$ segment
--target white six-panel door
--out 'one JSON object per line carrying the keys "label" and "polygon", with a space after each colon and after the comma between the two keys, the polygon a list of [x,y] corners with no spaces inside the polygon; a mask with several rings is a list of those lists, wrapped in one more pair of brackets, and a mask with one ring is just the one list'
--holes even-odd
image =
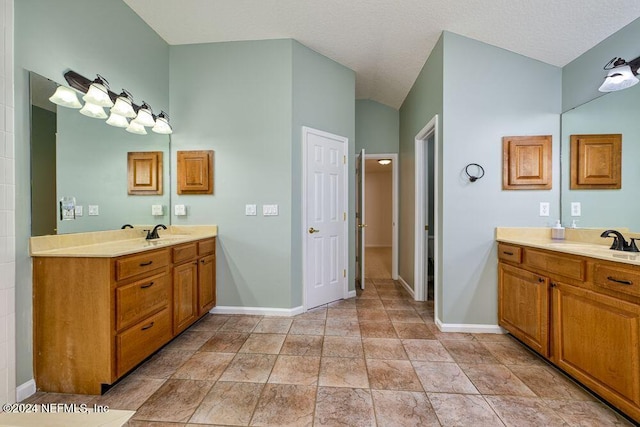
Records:
{"label": "white six-panel door", "polygon": [[347,244],[346,213],[347,209],[346,164],[346,156],[347,138],[305,127],[303,131],[304,175],[304,232],[304,246],[305,305],[307,309],[319,306],[343,298],[346,292]]}

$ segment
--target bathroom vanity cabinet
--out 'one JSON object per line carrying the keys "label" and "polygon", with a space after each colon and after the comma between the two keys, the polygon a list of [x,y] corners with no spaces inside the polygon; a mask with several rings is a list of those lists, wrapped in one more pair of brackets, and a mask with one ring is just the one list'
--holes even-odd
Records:
{"label": "bathroom vanity cabinet", "polygon": [[530,247],[500,243],[498,247],[499,324],[517,338],[635,420],[640,422],[640,266]]}
{"label": "bathroom vanity cabinet", "polygon": [[112,384],[197,320],[215,305],[215,237],[181,243],[149,242],[150,248],[136,253],[113,257],[99,256],[37,256],[33,258],[34,280],[34,366],[37,390],[50,392],[100,394],[104,385]]}

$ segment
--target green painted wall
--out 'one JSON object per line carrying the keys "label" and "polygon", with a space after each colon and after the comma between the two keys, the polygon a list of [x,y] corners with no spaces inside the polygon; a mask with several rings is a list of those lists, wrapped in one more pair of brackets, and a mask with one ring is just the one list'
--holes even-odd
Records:
{"label": "green painted wall", "polygon": [[57,226],[57,217],[56,182],[55,178],[56,170],[56,142],[55,138],[56,126],[56,113],[39,107],[33,106],[31,117],[34,131],[31,136],[32,158],[32,209],[41,213],[33,218],[32,227],[34,235],[40,235],[53,234]]}
{"label": "green painted wall", "polygon": [[[348,177],[349,187],[348,230],[352,230],[355,213],[354,195],[355,191],[355,173],[354,152],[355,130],[355,72],[317,53],[293,40],[293,90],[292,159],[291,167],[293,180],[291,188],[292,200],[291,246],[292,250],[292,298],[294,305],[301,305],[303,301],[302,272],[302,244],[303,240],[302,219],[302,127],[306,126],[348,138]],[[355,246],[354,233],[349,233],[348,252],[349,256],[348,273],[349,290],[354,290],[355,256]]]}
{"label": "green painted wall", "polygon": [[355,120],[356,134],[355,149],[358,154],[363,147],[367,154],[375,154],[398,153],[399,149],[399,111],[393,108],[371,100],[357,100],[355,106]]}
{"label": "green painted wall", "polygon": [[15,96],[16,246],[16,292],[17,384],[21,384],[33,378],[32,355],[31,261],[28,255],[28,239],[30,235],[29,92],[28,72],[32,71],[53,80],[63,83],[63,73],[70,68],[90,78],[98,72],[107,78],[116,91],[124,87],[132,92],[136,101],[143,99],[156,108],[169,108],[169,46],[153,31],[123,1],[81,0],[21,0],[14,3],[15,35],[14,50]]}
{"label": "green painted wall", "polygon": [[630,61],[640,56],[640,47],[637,42],[640,37],[640,17],[601,42],[562,68],[562,112],[567,111],[604,94],[597,90],[604,80],[607,72],[602,69],[613,57],[621,57]]}

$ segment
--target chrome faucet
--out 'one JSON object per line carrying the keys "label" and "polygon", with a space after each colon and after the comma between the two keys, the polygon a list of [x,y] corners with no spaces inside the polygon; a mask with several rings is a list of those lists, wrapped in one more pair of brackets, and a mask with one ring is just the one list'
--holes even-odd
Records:
{"label": "chrome faucet", "polygon": [[613,243],[610,249],[619,251],[640,252],[635,242],[636,238],[631,238],[631,243],[627,242],[621,233],[615,230],[605,230],[601,235],[602,238],[613,237],[614,238]]}
{"label": "chrome faucet", "polygon": [[160,237],[158,234],[158,229],[161,228],[165,230],[168,228],[163,224],[159,224],[154,227],[152,231],[146,230],[147,232],[146,240],[158,239]]}

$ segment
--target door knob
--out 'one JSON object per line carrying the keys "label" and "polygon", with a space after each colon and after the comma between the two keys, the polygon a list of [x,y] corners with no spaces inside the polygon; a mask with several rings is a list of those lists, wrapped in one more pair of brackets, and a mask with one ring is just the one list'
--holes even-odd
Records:
{"label": "door knob", "polygon": [[319,232],[320,230],[315,229],[312,227],[311,226],[308,230],[309,234],[311,234]]}
{"label": "door knob", "polygon": [[358,224],[358,227],[361,228],[367,227],[367,224]]}

